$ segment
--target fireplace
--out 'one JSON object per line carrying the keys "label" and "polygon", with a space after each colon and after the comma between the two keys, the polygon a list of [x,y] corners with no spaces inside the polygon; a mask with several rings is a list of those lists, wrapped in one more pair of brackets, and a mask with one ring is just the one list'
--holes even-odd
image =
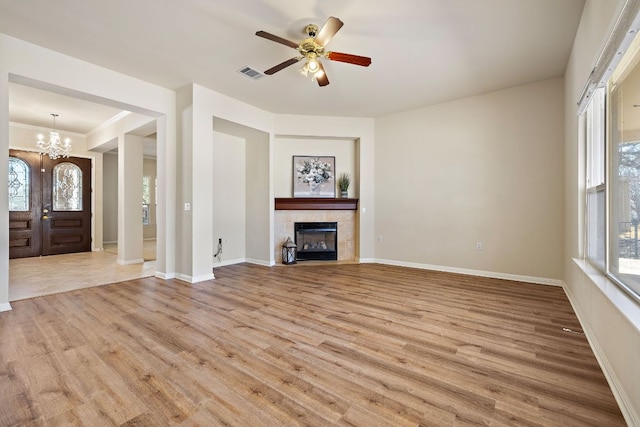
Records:
{"label": "fireplace", "polygon": [[337,229],[337,222],[294,222],[295,237],[295,241],[297,248],[297,260],[301,261],[306,260],[338,260],[337,250],[338,246]]}

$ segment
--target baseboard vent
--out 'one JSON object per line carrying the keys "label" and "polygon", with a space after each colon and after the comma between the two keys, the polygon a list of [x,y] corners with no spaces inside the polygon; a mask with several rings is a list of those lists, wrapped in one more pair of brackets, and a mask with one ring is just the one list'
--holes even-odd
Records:
{"label": "baseboard vent", "polygon": [[264,74],[248,66],[247,66],[238,70],[238,72],[254,80],[260,79],[261,78],[265,76]]}

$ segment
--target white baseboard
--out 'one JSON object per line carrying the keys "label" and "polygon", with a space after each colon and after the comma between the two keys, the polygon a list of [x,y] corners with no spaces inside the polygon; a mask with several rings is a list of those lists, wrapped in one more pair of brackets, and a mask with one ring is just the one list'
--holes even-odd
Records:
{"label": "white baseboard", "polygon": [[223,260],[219,262],[214,262],[213,267],[214,269],[220,267],[228,266],[246,262],[246,259],[242,258],[238,259],[228,260]]}
{"label": "white baseboard", "polygon": [[10,303],[1,303],[0,306],[0,312],[11,311],[12,309]]}
{"label": "white baseboard", "polygon": [[374,262],[382,264],[422,269],[453,273],[476,276],[514,281],[563,287],[564,283],[562,280],[510,274],[459,268],[426,264],[405,262],[393,260],[379,259],[375,259]]}
{"label": "white baseboard", "polygon": [[174,278],[178,280],[183,281],[188,283],[192,283],[191,280],[191,276],[176,273]]}
{"label": "white baseboard", "polygon": [[578,310],[569,290],[565,285],[564,290],[581,325],[592,350],[611,388],[613,394],[627,423],[631,426],[640,426],[640,416],[636,413],[630,400],[620,385],[620,383],[612,367],[589,325],[583,318],[582,313]]}
{"label": "white baseboard", "polygon": [[144,263],[144,259],[140,258],[142,259],[126,260],[122,260],[118,259],[117,262],[120,265],[126,265],[139,264]]}
{"label": "white baseboard", "polygon": [[[462,274],[483,277],[494,278],[529,283],[563,287],[564,283],[562,280],[510,274],[484,271],[480,270],[465,269],[427,264],[413,263],[393,260],[370,258],[360,258],[355,261],[362,264],[373,263],[430,270]],[[239,259],[223,261],[214,265],[214,268],[237,264],[245,262],[258,265],[269,267],[275,266],[275,262],[269,262],[262,260],[249,258],[247,259]]]}
{"label": "white baseboard", "polygon": [[572,307],[580,323],[592,350],[602,370],[625,420],[629,426],[640,426],[640,414],[637,413],[634,407],[634,402],[629,398],[616,374],[603,349],[600,345],[594,333],[582,312],[578,309],[579,305],[575,303],[575,301],[566,283],[563,288]]}
{"label": "white baseboard", "polygon": [[213,273],[209,273],[203,275],[197,276],[193,276],[181,274],[176,274],[175,278],[182,281],[189,283],[197,283],[205,281],[214,279],[215,278]]}
{"label": "white baseboard", "polygon": [[[116,244],[118,243],[117,239],[116,241],[103,241],[103,244]],[[152,237],[148,238],[143,238],[143,241],[146,241],[157,240],[157,237]]]}
{"label": "white baseboard", "polygon": [[[376,263],[405,267],[422,269],[484,277],[530,283],[563,287],[564,283],[562,280],[510,274],[484,271],[480,270],[465,269],[427,264],[415,263],[384,259],[366,258],[361,258],[356,261],[361,264]],[[214,264],[214,268],[237,264],[245,262],[258,265],[269,267],[275,266],[275,262],[269,262],[262,260],[249,258],[247,259],[241,259],[227,260]]]}
{"label": "white baseboard", "polygon": [[253,264],[269,267],[275,266],[275,262],[264,261],[264,260],[253,259],[249,258],[251,259],[246,259],[246,262]]}
{"label": "white baseboard", "polygon": [[156,271],[155,273],[155,277],[165,280],[169,280],[177,278],[175,273],[164,273]]}
{"label": "white baseboard", "polygon": [[269,267],[274,266],[276,262],[271,262],[250,258],[237,258],[239,259],[228,260],[224,260],[213,265],[214,270],[216,268],[232,265],[243,263],[249,263]]}
{"label": "white baseboard", "polygon": [[275,265],[275,262],[271,262],[250,258],[239,258],[237,259],[229,260],[225,260],[220,262],[213,265],[214,268],[232,265],[243,263],[249,263],[264,266],[270,267]]}
{"label": "white baseboard", "polygon": [[192,277],[192,279],[191,283],[197,283],[205,281],[215,279],[214,274],[213,272],[202,275]]}

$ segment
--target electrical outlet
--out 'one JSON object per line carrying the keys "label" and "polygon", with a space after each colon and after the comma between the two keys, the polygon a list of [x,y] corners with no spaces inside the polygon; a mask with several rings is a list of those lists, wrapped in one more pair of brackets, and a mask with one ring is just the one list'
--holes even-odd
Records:
{"label": "electrical outlet", "polygon": [[483,250],[483,243],[479,241],[476,244],[476,249],[479,250]]}
{"label": "electrical outlet", "polygon": [[378,241],[381,242],[383,242],[383,236],[381,235],[378,236]]}

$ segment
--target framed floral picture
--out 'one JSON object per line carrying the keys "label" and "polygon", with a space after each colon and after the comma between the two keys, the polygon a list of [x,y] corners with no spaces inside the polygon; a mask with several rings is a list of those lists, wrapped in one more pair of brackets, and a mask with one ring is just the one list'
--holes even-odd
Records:
{"label": "framed floral picture", "polygon": [[335,198],[335,181],[334,177],[335,165],[335,156],[293,156],[293,197],[318,197]]}

